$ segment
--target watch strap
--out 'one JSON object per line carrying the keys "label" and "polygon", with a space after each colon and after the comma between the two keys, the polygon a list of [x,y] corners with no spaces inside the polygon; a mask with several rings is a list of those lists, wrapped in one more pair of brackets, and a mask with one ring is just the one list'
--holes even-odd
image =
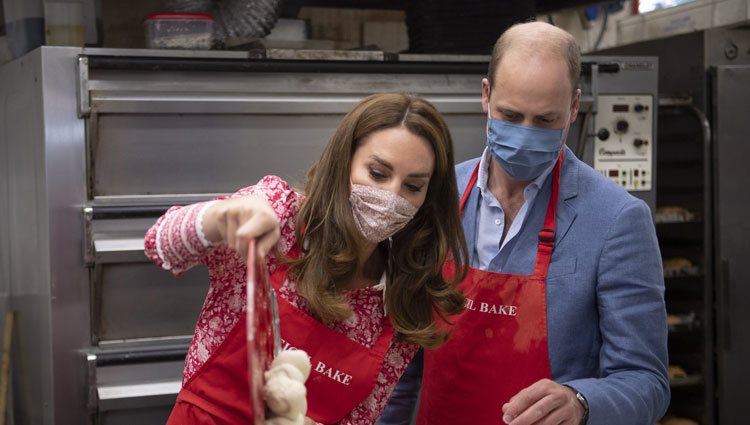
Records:
{"label": "watch strap", "polygon": [[580,425],[586,425],[588,421],[589,415],[589,405],[587,400],[583,394],[573,387],[568,385],[563,385],[571,389],[575,394],[576,398],[580,404],[584,407],[584,415],[579,424]]}

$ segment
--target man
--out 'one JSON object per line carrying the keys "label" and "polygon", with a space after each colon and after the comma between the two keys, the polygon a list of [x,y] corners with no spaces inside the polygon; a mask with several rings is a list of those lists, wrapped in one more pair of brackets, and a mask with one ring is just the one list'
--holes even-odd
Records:
{"label": "man", "polygon": [[[501,424],[522,425],[540,424],[651,425],[663,415],[669,403],[670,392],[667,371],[667,328],[661,260],[649,207],[577,159],[563,143],[578,112],[581,93],[577,88],[580,71],[580,50],[571,35],[549,24],[534,22],[513,26],[500,37],[493,51],[487,79],[482,80],[484,112],[488,114],[487,147],[482,157],[457,165],[458,190],[463,190],[462,218],[470,254],[469,277],[460,285],[466,296],[466,311],[451,320],[455,323],[449,341],[439,349],[424,351],[424,374],[417,418],[417,425]],[[379,425],[410,422],[421,366],[417,360],[409,367]]]}

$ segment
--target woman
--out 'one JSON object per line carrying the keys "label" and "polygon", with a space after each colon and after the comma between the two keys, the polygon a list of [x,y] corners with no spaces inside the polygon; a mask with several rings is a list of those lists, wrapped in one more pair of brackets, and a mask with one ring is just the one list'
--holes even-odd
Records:
{"label": "woman", "polygon": [[431,103],[404,94],[379,94],[365,98],[342,120],[317,163],[309,170],[303,196],[279,178],[271,175],[227,198],[170,210],[146,233],[146,254],[159,266],[178,274],[199,263],[209,266],[210,286],[186,360],[183,387],[169,422],[176,424],[209,423],[226,424],[250,423],[244,324],[245,262],[248,241],[255,237],[259,253],[266,259],[279,300],[283,346],[305,350],[311,357],[313,370],[308,382],[308,417],[319,424],[371,424],[376,421],[400,376],[419,347],[438,347],[447,337],[436,320],[461,311],[464,299],[455,289],[461,273],[446,281],[441,272],[443,261],[452,253],[463,271],[461,260],[467,257],[458,210],[452,142],[446,125]]}

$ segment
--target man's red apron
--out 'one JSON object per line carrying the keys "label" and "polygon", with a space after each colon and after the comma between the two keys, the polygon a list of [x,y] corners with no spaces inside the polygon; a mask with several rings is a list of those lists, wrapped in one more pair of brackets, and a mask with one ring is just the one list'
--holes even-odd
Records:
{"label": "man's red apron", "polygon": [[[288,269],[281,267],[270,277],[278,298],[282,342],[285,349],[294,348],[304,350],[311,358],[312,370],[307,382],[308,417],[320,423],[333,424],[338,422],[369,396],[375,385],[386,355],[394,336],[394,330],[388,318],[383,318],[383,330],[373,346],[368,348],[329,328],[279,296],[279,289],[286,279]],[[194,424],[225,425],[252,424],[247,369],[246,321],[240,319],[222,344],[181,390],[167,425],[190,425]],[[290,256],[299,255],[296,246]]]}
{"label": "man's red apron", "polygon": [[[424,349],[424,376],[417,425],[502,424],[502,405],[521,390],[543,378],[551,378],[548,350],[546,306],[546,278],[554,243],[556,212],[562,154],[553,169],[552,191],[545,216],[543,229],[540,233],[536,261],[532,275],[516,275],[492,272],[471,268],[459,287],[466,297],[466,307],[463,312],[449,319],[454,325],[447,343],[435,350]],[[461,212],[477,180],[478,164],[461,198]],[[453,275],[453,263],[447,263],[445,269],[446,274]]]}

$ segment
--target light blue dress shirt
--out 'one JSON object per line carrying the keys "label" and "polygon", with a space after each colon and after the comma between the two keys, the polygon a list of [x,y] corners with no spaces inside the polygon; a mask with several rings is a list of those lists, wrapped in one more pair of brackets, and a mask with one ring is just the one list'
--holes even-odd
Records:
{"label": "light blue dress shirt", "polygon": [[[490,150],[486,147],[480,161],[476,186],[479,188],[482,200],[478,211],[477,232],[477,240],[474,248],[476,252],[471,256],[472,260],[471,266],[485,270],[491,269],[499,272],[502,271],[515,243],[516,236],[520,231],[529,210],[541,188],[554,167],[554,165],[546,170],[537,178],[528,184],[524,190],[524,203],[511,224],[505,239],[501,241],[502,236],[505,225],[505,214],[500,204],[488,187],[489,168],[492,159]],[[465,188],[459,188],[462,192]]]}

